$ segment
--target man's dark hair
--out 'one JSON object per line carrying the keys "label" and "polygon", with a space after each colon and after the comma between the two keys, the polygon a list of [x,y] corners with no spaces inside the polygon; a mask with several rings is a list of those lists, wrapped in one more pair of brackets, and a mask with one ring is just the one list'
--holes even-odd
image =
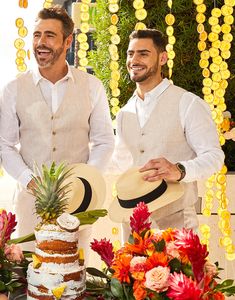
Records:
{"label": "man's dark hair", "polygon": [[166,37],[161,31],[154,29],[146,29],[144,30],[137,30],[132,32],[129,37],[129,40],[138,39],[152,39],[153,42],[156,48],[162,52],[166,50],[167,41]]}
{"label": "man's dark hair", "polygon": [[73,33],[74,26],[74,22],[73,21],[64,8],[60,5],[55,5],[48,8],[44,8],[41,10],[39,12],[37,16],[36,21],[40,20],[38,19],[44,19],[42,20],[49,19],[54,19],[58,20],[62,22],[63,29],[63,33],[64,39],[68,37],[69,35]]}

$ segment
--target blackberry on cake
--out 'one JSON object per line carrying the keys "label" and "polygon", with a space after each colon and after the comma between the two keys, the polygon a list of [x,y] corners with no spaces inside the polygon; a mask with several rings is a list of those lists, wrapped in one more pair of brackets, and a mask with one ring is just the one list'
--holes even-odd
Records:
{"label": "blackberry on cake", "polygon": [[52,300],[56,299],[67,300],[78,300],[83,299],[83,294],[85,290],[85,275],[86,273],[85,266],[79,264],[79,229],[80,221],[75,217],[65,212],[67,205],[67,195],[69,191],[70,185],[66,183],[71,171],[64,164],[60,164],[57,168],[54,162],[49,168],[43,164],[42,170],[39,175],[34,177],[35,185],[33,193],[35,197],[35,208],[37,216],[41,218],[40,222],[35,229],[35,235],[36,239],[35,246],[35,252],[32,256],[33,260],[29,265],[27,273],[28,286],[27,299],[32,300],[38,299],[43,300]]}

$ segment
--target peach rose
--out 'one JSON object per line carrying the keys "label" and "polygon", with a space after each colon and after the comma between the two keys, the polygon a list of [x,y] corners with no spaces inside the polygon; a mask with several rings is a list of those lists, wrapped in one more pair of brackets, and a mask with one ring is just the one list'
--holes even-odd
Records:
{"label": "peach rose", "polygon": [[0,300],[8,300],[8,297],[4,294],[0,294]]}
{"label": "peach rose", "polygon": [[4,249],[4,254],[5,252],[6,258],[10,261],[20,263],[24,258],[24,256],[22,250],[20,246],[16,244],[12,244],[10,245],[6,245]]}
{"label": "peach rose", "polygon": [[170,241],[170,242],[166,244],[166,249],[167,255],[171,256],[171,257],[180,259],[180,255],[177,248],[176,247],[173,241]]}
{"label": "peach rose", "polygon": [[168,280],[170,273],[170,269],[167,267],[158,266],[145,273],[146,280],[145,285],[148,289],[158,292],[162,292],[168,289]]}

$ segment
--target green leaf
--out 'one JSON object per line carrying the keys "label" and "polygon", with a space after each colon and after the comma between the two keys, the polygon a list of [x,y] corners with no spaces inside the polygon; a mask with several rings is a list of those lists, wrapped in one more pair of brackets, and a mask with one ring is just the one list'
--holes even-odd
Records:
{"label": "green leaf", "polygon": [[87,273],[93,276],[96,276],[97,277],[109,279],[109,278],[106,274],[99,270],[95,268],[89,267],[87,267],[86,270]]}
{"label": "green leaf", "polygon": [[222,288],[231,287],[233,284],[234,280],[228,279],[226,280],[225,280],[221,283],[217,284],[215,288],[217,290]]}
{"label": "green leaf", "polygon": [[2,292],[6,290],[6,286],[4,282],[2,281],[0,281],[0,291]]}
{"label": "green leaf", "polygon": [[169,265],[171,269],[171,273],[175,272],[179,273],[181,269],[181,262],[176,258],[172,259],[169,263]]}
{"label": "green leaf", "polygon": [[114,278],[112,278],[110,283],[111,287],[111,291],[115,297],[117,297],[119,299],[123,299],[123,294],[124,296],[123,289],[122,285],[118,279]]}
{"label": "green leaf", "polygon": [[91,210],[74,214],[73,215],[79,219],[81,227],[83,225],[89,224],[92,224],[98,220],[100,216],[101,217],[105,217],[107,214],[108,213],[106,209],[100,209],[98,210]]}
{"label": "green leaf", "polygon": [[163,252],[163,251],[165,247],[165,242],[163,238],[161,241],[160,239],[160,241],[156,243],[156,242],[152,240],[153,243],[157,252]]}
{"label": "green leaf", "polygon": [[8,243],[9,244],[15,244],[27,242],[36,240],[35,239],[35,237],[34,233],[30,233],[32,234],[29,234],[25,236],[14,239],[9,240]]}

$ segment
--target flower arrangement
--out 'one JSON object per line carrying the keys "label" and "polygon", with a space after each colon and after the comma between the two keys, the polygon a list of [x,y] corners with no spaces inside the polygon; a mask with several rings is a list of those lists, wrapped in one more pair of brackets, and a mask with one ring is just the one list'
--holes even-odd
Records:
{"label": "flower arrangement", "polygon": [[7,294],[12,293],[20,288],[26,287],[26,270],[28,262],[24,256],[22,250],[18,244],[11,243],[10,236],[15,231],[16,223],[15,215],[10,212],[8,213],[4,210],[0,210],[0,294]]}
{"label": "flower arrangement", "polygon": [[235,141],[235,122],[233,118],[231,117],[231,113],[228,111],[226,111],[223,113],[224,119],[221,125],[221,128],[224,134],[225,139],[228,140],[232,139],[231,140]]}
{"label": "flower arrangement", "polygon": [[218,275],[219,269],[217,264],[213,264],[208,261],[208,253],[206,245],[201,244],[198,235],[191,230],[168,229],[163,231],[151,229],[151,223],[148,221],[150,214],[147,207],[144,203],[139,203],[134,210],[130,220],[131,234],[129,239],[120,250],[114,252],[111,242],[105,239],[101,239],[101,241],[94,240],[91,244],[91,248],[100,255],[101,259],[105,262],[106,266],[103,272],[93,268],[86,268],[90,278],[87,283],[88,299],[110,299],[141,300],[145,299],[162,300],[197,300],[201,299],[206,300],[220,300],[225,299],[225,295],[230,296],[235,295],[235,286],[233,280],[228,280],[218,283],[219,278]]}

